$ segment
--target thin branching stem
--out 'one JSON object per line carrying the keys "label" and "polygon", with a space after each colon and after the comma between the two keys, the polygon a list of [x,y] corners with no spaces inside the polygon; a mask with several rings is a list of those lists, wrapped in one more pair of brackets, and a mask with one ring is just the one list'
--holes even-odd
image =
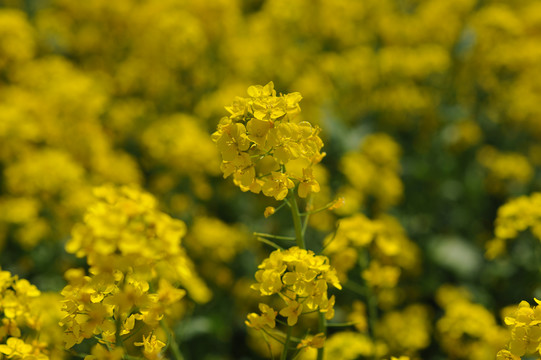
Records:
{"label": "thin branching stem", "polygon": [[282,247],[275,243],[269,240],[262,237],[257,237],[257,240],[266,244],[272,247],[273,247],[278,250],[285,250]]}
{"label": "thin branching stem", "polygon": [[284,345],[281,356],[280,360],[286,360],[287,358],[287,353],[289,349],[288,350],[292,331],[292,327],[288,325],[287,329],[286,336],[285,340]]}

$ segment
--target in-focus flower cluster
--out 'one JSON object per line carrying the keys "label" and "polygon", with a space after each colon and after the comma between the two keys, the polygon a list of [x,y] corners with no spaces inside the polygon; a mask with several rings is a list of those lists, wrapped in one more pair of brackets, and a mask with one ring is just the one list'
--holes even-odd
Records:
{"label": "in-focus flower cluster", "polygon": [[326,256],[315,255],[312,251],[301,249],[296,246],[286,250],[277,250],[271,253],[259,266],[255,276],[258,283],[251,285],[253,289],[259,291],[262,296],[269,296],[277,293],[285,304],[278,312],[266,304],[260,304],[261,315],[254,313],[248,315],[247,325],[256,329],[260,329],[265,327],[274,328],[277,313],[286,318],[288,326],[294,326],[298,321],[299,316],[311,312],[319,312],[325,314],[326,319],[332,319],[334,315],[334,306],[335,300],[334,295],[328,298],[328,283],[341,290],[341,286],[334,270]]}
{"label": "in-focus flower cluster", "polygon": [[[223,161],[221,167],[225,178],[233,175],[234,183],[244,191],[262,192],[267,196],[280,200],[284,199],[292,187],[298,182],[298,195],[303,198],[314,192],[318,192],[320,188],[312,173],[312,165],[319,163],[325,154],[320,152],[324,142],[318,137],[319,129],[308,122],[299,120],[297,116],[300,111],[299,103],[302,98],[298,92],[277,96],[273,83],[269,82],[266,86],[249,86],[247,98],[237,97],[233,103],[225,109],[231,114],[221,119],[217,130],[212,136],[222,155]],[[286,167],[293,162],[300,166],[301,172],[294,172]]]}
{"label": "in-focus flower cluster", "polygon": [[193,265],[179,244],[187,229],[182,221],[174,219],[156,209],[156,200],[149,194],[128,186],[120,187],[105,186],[95,189],[96,202],[88,208],[83,223],[76,223],[66,249],[80,257],[86,256],[89,267],[89,277],[80,269],[69,269],[65,275],[69,284],[62,290],[64,317],[61,322],[66,332],[66,347],[70,348],[88,338],[97,337],[101,343],[109,347],[122,344],[125,339],[137,340],[135,333],[144,326],[143,342],[134,342],[134,346],[143,346],[143,355],[150,360],[156,358],[165,344],[151,334],[172,311],[186,291],[177,287],[183,286],[195,301],[204,302],[210,298],[210,292],[196,274]]}

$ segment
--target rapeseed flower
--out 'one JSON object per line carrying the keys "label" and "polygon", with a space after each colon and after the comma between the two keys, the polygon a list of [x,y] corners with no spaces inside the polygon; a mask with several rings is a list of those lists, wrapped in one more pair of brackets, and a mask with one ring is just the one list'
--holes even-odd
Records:
{"label": "rapeseed flower", "polygon": [[[257,85],[248,87],[248,98],[237,97],[226,109],[230,115],[221,119],[216,132],[211,135],[222,155],[222,163],[221,168],[226,178],[232,175],[234,183],[244,191],[260,192],[277,200],[283,200],[294,186],[299,183],[298,194],[303,198],[314,192],[319,192],[320,188],[312,174],[311,167],[320,162],[325,153],[320,153],[324,142],[318,137],[319,129],[308,122],[299,120],[297,115],[300,111],[299,101],[303,98],[298,92],[277,96],[273,83],[269,82],[266,86]],[[302,175],[288,171],[287,164],[293,161],[302,163]],[[262,171],[264,161],[266,170]]]}

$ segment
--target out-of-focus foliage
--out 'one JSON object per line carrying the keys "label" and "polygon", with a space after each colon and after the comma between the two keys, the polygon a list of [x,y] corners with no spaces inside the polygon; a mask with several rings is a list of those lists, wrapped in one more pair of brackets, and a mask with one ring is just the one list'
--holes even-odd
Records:
{"label": "out-of-focus foliage", "polygon": [[[67,312],[74,318],[62,320],[65,326],[79,326],[71,342],[90,341],[76,346],[91,359],[124,357],[106,348],[134,329],[140,331],[130,339],[129,350],[152,359],[175,338],[186,359],[270,359],[268,344],[244,322],[248,314],[263,311],[259,294],[252,289],[255,272],[272,249],[256,240],[253,232],[290,236],[295,233],[291,218],[279,203],[293,186],[303,198],[299,211],[312,214],[306,225],[306,247],[328,257],[344,289],[326,297],[335,300],[333,321],[347,327],[329,327],[324,349],[327,359],[399,358],[426,359],[495,359],[513,359],[537,352],[539,324],[532,298],[541,298],[540,272],[541,100],[541,2],[533,0],[332,0],[112,0],[0,0],[0,267],[0,358],[70,358],[63,348],[63,329],[56,325]],[[114,265],[137,257],[145,269],[114,274]],[[298,357],[312,360],[319,339],[313,330]],[[240,191],[220,170],[221,163],[242,190],[262,191],[267,197]],[[131,307],[125,311],[110,301],[125,294]],[[332,211],[317,211],[342,196],[345,203]],[[181,273],[154,268],[167,260]],[[156,295],[164,304],[180,302],[166,311],[156,306]],[[268,340],[275,357],[280,356],[280,344]],[[156,321],[161,311],[166,325],[159,330]],[[82,320],[78,305],[92,316]],[[290,179],[278,170],[287,163]],[[293,142],[309,137],[302,147]],[[103,192],[96,201],[92,189]],[[279,117],[281,126],[269,127]],[[267,303],[274,310],[284,305]],[[287,239],[277,243],[290,248]]]}

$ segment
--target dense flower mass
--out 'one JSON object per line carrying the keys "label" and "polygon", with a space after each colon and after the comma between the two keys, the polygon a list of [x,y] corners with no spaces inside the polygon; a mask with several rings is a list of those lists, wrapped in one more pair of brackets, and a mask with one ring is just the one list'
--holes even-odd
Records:
{"label": "dense flower mass", "polygon": [[[280,201],[287,196],[289,190],[298,184],[298,193],[303,199],[313,192],[318,192],[320,187],[312,172],[312,166],[320,162],[325,154],[320,152],[323,144],[318,135],[320,129],[305,121],[300,121],[297,115],[300,111],[299,103],[302,98],[298,92],[277,96],[273,83],[269,82],[265,87],[260,85],[248,87],[248,98],[237,97],[233,103],[225,109],[231,114],[221,119],[217,130],[212,136],[222,155],[223,161],[221,167],[225,178],[233,174],[234,183],[244,191],[261,192]],[[295,162],[301,171],[294,172],[286,166]]]}
{"label": "dense flower mass", "polygon": [[46,330],[43,325],[42,315],[36,305],[40,300],[41,293],[35,286],[31,284],[25,279],[20,279],[9,272],[0,269],[0,354],[3,354],[1,358],[14,359],[25,359],[48,360],[51,345],[41,340],[34,334],[39,334],[39,331]]}
{"label": "dense flower mass", "polygon": [[92,274],[116,277],[136,271],[148,279],[159,277],[167,280],[172,283],[181,283],[195,300],[205,302],[210,298],[209,291],[194,272],[193,265],[181,245],[181,238],[185,235],[186,227],[182,221],[174,219],[157,209],[156,201],[152,195],[129,186],[117,187],[105,186],[93,190],[97,200],[89,206],[84,218],[84,222],[76,224],[73,229],[71,238],[66,245],[66,250],[80,257],[86,256]]}
{"label": "dense flower mass", "polygon": [[96,200],[88,209],[83,222],[74,227],[72,237],[66,246],[67,250],[87,259],[90,275],[86,275],[83,269],[70,269],[64,274],[69,284],[62,290],[64,319],[60,320],[66,331],[65,340],[68,349],[86,339],[96,337],[110,348],[119,347],[126,339],[137,340],[134,336],[143,326],[147,329],[142,342],[134,342],[134,346],[143,346],[143,355],[148,359],[157,359],[161,349],[166,345],[152,334],[171,315],[174,308],[184,296],[187,291],[176,286],[187,288],[192,299],[201,302],[209,301],[210,292],[195,273],[193,264],[179,243],[186,230],[185,224],[159,211],[156,207],[156,200],[149,194],[128,186],[120,187],[106,186],[95,189]]}

